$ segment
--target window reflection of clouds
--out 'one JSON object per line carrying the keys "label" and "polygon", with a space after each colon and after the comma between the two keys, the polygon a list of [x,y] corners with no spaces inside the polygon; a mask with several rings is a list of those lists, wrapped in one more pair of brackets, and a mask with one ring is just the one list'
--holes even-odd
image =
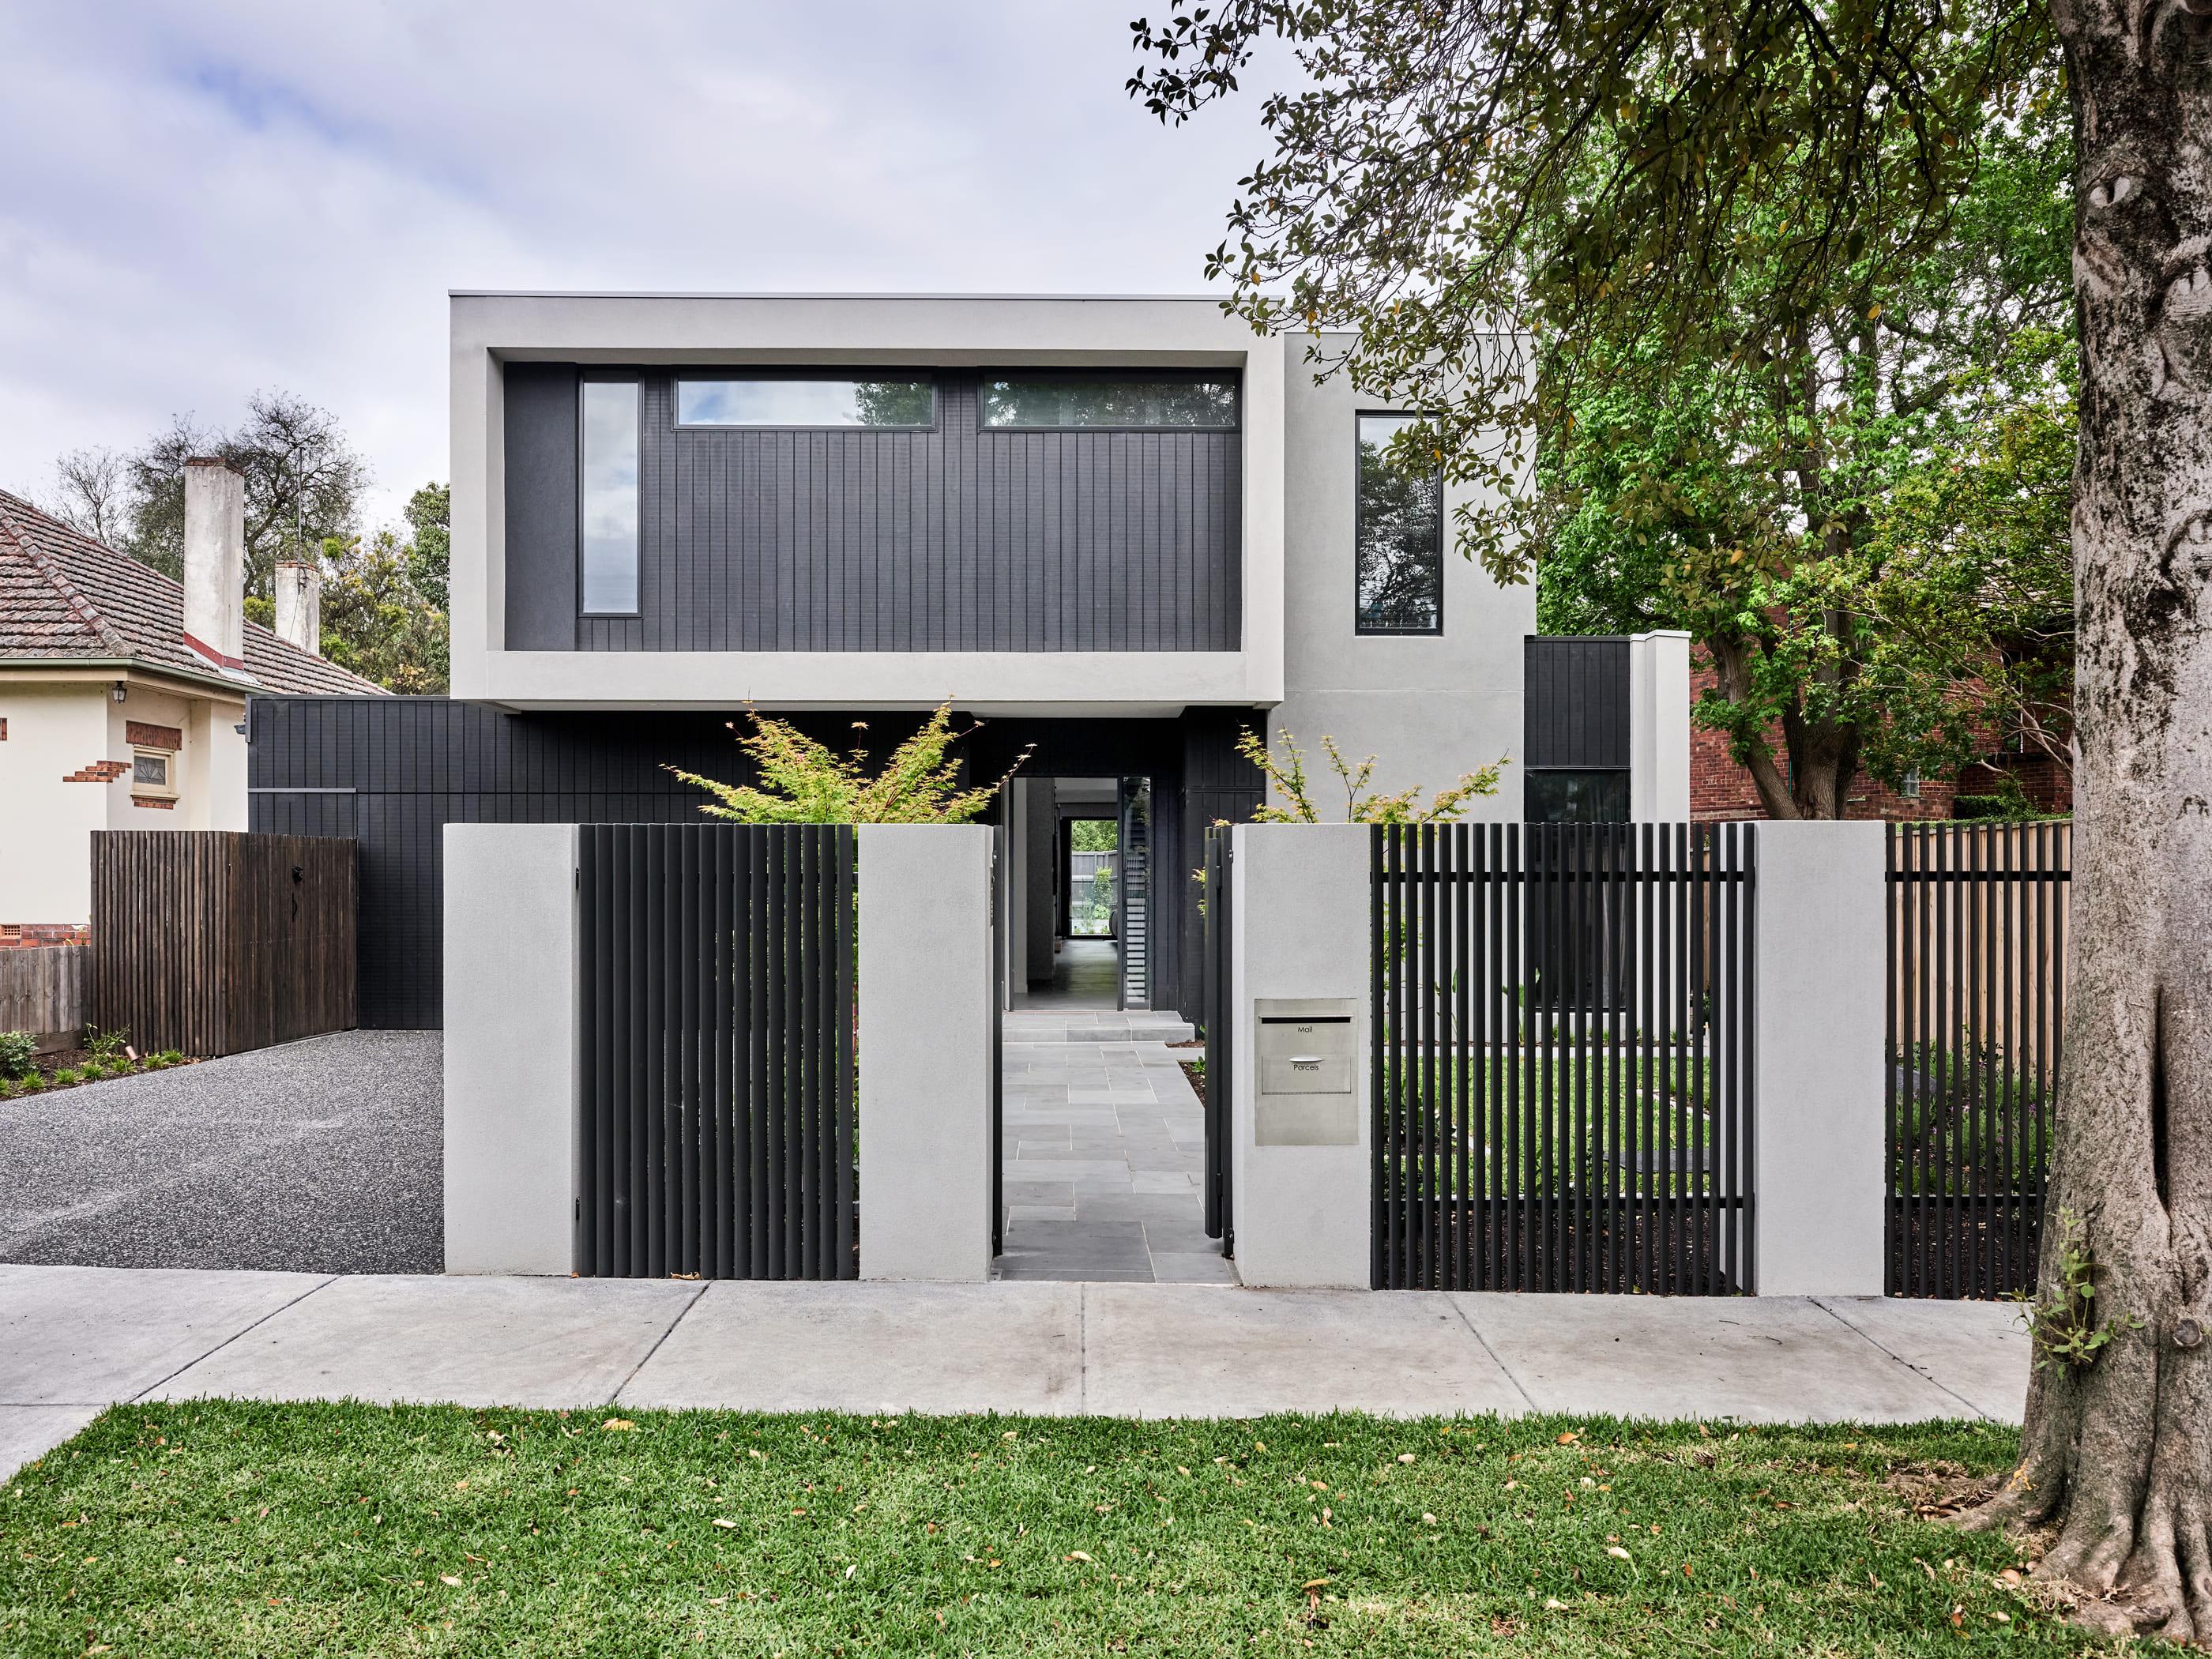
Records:
{"label": "window reflection of clouds", "polygon": [[682,426],[927,428],[933,422],[933,386],[928,380],[865,380],[806,379],[679,380],[678,386],[678,423]]}
{"label": "window reflection of clouds", "polygon": [[583,385],[582,482],[582,607],[586,614],[629,614],[638,610],[639,388],[637,383],[587,381]]}

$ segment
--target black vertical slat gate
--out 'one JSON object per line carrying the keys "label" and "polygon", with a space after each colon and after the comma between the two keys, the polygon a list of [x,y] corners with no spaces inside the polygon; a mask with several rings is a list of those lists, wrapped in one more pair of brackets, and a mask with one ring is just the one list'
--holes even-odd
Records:
{"label": "black vertical slat gate", "polygon": [[1887,1161],[1891,1178],[1887,1279],[1890,1295],[1993,1299],[2034,1286],[2050,1131],[2064,1012],[2071,824],[2018,824],[1935,823],[1897,826],[1889,835]]}
{"label": "black vertical slat gate", "polygon": [[1220,1238],[1224,1256],[1235,1255],[1229,1111],[1231,1096],[1231,1054],[1237,1004],[1232,974],[1231,925],[1234,899],[1231,828],[1218,823],[1206,830],[1202,872],[1205,1074],[1204,1231],[1208,1237]]}
{"label": "black vertical slat gate", "polygon": [[1376,1287],[1729,1295],[1753,1290],[1752,1154],[1753,830],[1747,824],[1377,825],[1372,838],[1372,1281]]}
{"label": "black vertical slat gate", "polygon": [[[1009,866],[1007,854],[1008,829],[1002,823],[994,830],[992,872],[988,884],[992,983],[992,1077],[991,1181],[992,1249],[994,1258],[1003,1254],[1006,1213],[1004,1195],[1005,1129],[1004,1049],[1004,1018],[1012,991],[1012,966],[1009,953],[1009,930],[1002,882]],[[1001,799],[1012,799],[1010,791]]]}
{"label": "black vertical slat gate", "polygon": [[855,1057],[856,839],[850,825],[586,824],[580,829],[580,1099],[574,1263],[580,1276],[850,1279],[858,1276]]}

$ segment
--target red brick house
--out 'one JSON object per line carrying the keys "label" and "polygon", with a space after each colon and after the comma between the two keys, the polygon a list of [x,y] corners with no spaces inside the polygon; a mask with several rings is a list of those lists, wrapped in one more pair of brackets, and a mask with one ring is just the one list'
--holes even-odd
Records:
{"label": "red brick house", "polygon": [[[1996,793],[2007,776],[2016,779],[2038,809],[2056,814],[2072,811],[2071,774],[2045,754],[2028,752],[1997,756],[1970,764],[1954,777],[1922,779],[1911,793],[1899,793],[1863,772],[1853,780],[1846,794],[1846,817],[1899,821],[1939,820],[1950,817],[1958,795]],[[1725,737],[1693,722],[1691,732],[1690,784],[1692,817],[1696,821],[1760,819],[1767,816],[1748,769],[1731,758]],[[1712,667],[1693,664],[1689,690],[1692,704],[1717,682]],[[1769,735],[1778,757],[1784,750],[1778,724]]]}

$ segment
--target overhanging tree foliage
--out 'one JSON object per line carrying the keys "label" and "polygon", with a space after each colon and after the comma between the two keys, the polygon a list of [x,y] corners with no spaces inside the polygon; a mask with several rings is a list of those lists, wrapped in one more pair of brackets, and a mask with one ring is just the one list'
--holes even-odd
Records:
{"label": "overhanging tree foliage", "polygon": [[[1895,787],[1911,774],[1943,775],[2005,744],[2063,762],[2073,640],[2067,495],[2074,416],[2067,178],[2072,149],[2056,95],[2032,101],[2021,131],[1998,131],[1941,245],[1860,313],[1836,307],[1813,335],[1822,349],[1743,369],[1681,365],[1655,379],[1621,343],[1583,339],[1539,353],[1540,416],[1545,430],[1524,550],[1541,574],[1539,621],[1552,632],[1690,631],[1717,672],[1697,718],[1725,735],[1774,817],[1838,816],[1862,772]],[[1734,297],[1739,313],[1756,308],[1753,282]]]}
{"label": "overhanging tree foliage", "polygon": [[[1210,269],[1234,283],[1231,307],[1263,330],[1356,329],[1358,341],[1332,366],[1366,392],[1431,411],[1403,453],[1505,495],[1522,480],[1544,411],[1607,386],[1654,397],[1686,374],[1729,417],[1716,434],[1738,442],[1762,404],[1795,509],[1716,496],[1709,557],[1758,562],[1765,536],[1814,537],[1835,557],[1876,532],[1825,487],[1827,409],[1880,416],[1853,364],[1881,336],[1884,301],[1957,244],[1957,220],[2007,135],[2026,131],[2054,74],[2062,74],[2073,135],[2072,257],[2079,402],[2072,516],[2078,647],[2075,951],[2049,1206],[2077,1220],[2066,1252],[2051,1229],[2039,1284],[2045,1319],[2063,1318],[2085,1282],[2117,1328],[2084,1365],[2061,1360],[2034,1373],[2022,1468],[1983,1520],[2056,1517],[2062,1527],[2039,1570],[2085,1586],[2088,1618],[2212,1640],[2212,665],[2205,582],[2212,561],[2212,1],[1602,0],[1576,9],[1521,0],[1231,0],[1134,27],[1145,63],[1131,89],[1170,121],[1230,93],[1264,37],[1291,43],[1306,83],[1264,104],[1275,151],[1246,179]],[[1502,575],[1517,569],[1510,514],[1464,518],[1462,541]],[[1838,390],[1779,402],[1808,374]],[[1830,635],[1858,626],[1848,602],[1820,622]],[[1822,463],[1792,482],[1792,451]]]}

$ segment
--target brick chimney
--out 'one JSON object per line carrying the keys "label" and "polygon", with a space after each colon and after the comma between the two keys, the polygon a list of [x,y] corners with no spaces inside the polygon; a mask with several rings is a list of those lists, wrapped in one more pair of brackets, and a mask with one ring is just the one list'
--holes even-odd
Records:
{"label": "brick chimney", "polygon": [[185,645],[220,670],[242,668],[245,562],[243,475],[221,458],[191,458],[185,462],[184,634]]}
{"label": "brick chimney", "polygon": [[287,561],[276,565],[274,599],[275,632],[289,643],[309,653],[319,655],[319,604],[323,576],[317,564]]}

